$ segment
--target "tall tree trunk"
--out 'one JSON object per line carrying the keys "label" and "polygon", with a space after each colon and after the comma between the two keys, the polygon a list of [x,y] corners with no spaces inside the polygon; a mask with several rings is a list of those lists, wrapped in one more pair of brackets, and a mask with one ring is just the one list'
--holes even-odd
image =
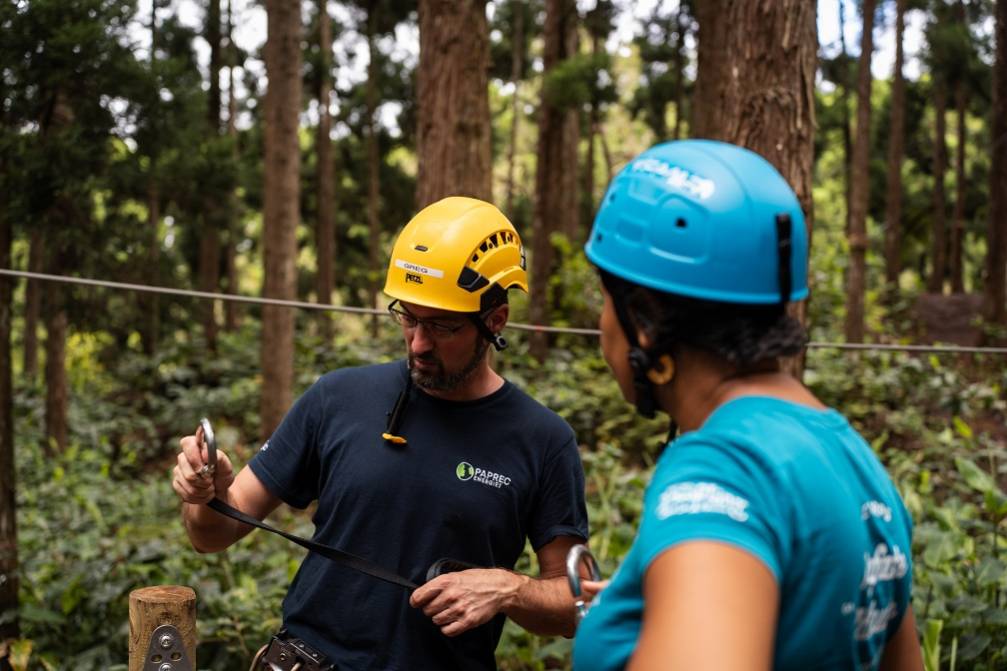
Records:
{"label": "tall tree trunk", "polygon": [[[42,305],[43,319],[46,328],[45,359],[46,408],[45,417],[46,439],[44,447],[46,454],[51,455],[53,447],[62,452],[68,445],[68,389],[65,362],[65,349],[68,327],[68,318],[65,306],[67,290],[57,284],[47,288]],[[47,245],[44,263],[47,272],[53,274],[63,273],[69,265],[66,244],[62,232],[77,223],[74,206],[69,196],[57,194],[45,217],[46,231],[53,234]],[[63,91],[56,91],[53,96],[54,103],[48,121],[42,124],[43,142],[51,135],[59,134],[74,123],[75,115]]]}
{"label": "tall tree trunk", "polygon": [[[0,276],[0,615],[11,615],[10,619],[0,618],[0,646],[5,640],[19,637],[18,604],[18,571],[15,457],[14,448],[11,332],[13,293],[13,279]],[[0,267],[11,268],[12,225],[9,218],[0,211]],[[0,669],[5,664],[0,659]],[[0,165],[0,172],[7,167]]]}
{"label": "tall tree trunk", "polygon": [[[531,321],[536,324],[548,323],[548,290],[554,262],[551,234],[558,230],[572,236],[576,234],[578,221],[576,177],[578,121],[576,110],[561,109],[543,96],[539,112],[539,134],[537,155],[535,212],[533,221],[532,260],[529,312]],[[577,10],[575,0],[547,0],[544,33],[543,63],[546,75],[563,61],[576,53]],[[548,341],[545,333],[535,332],[531,338],[531,352],[539,361],[544,360],[548,349]]]}
{"label": "tall tree trunk", "polygon": [[[220,227],[226,216],[222,209],[227,205],[218,201],[218,194],[208,191],[205,196],[202,233],[200,237],[199,282],[201,291],[214,292],[219,291],[220,277]],[[206,24],[206,38],[210,47],[209,88],[206,122],[209,142],[215,141],[220,131],[220,119],[221,97],[219,84],[221,64],[221,25],[220,0],[209,0]],[[201,303],[204,335],[209,351],[215,351],[218,329],[215,300],[206,300]]]}
{"label": "tall tree trunk", "polygon": [[684,20],[685,14],[681,3],[679,3],[675,16],[676,32],[675,50],[673,58],[673,64],[675,76],[675,90],[674,94],[675,118],[672,136],[675,140],[681,139],[682,125],[684,117],[685,82],[685,68],[686,64],[685,51],[685,41],[686,25]]}
{"label": "tall tree trunk", "polygon": [[[236,119],[237,115],[237,98],[235,94],[235,80],[234,71],[237,66],[238,53],[233,40],[233,23],[232,0],[228,0],[227,4],[228,88],[228,103],[227,134],[231,140],[232,158],[236,166],[240,160]],[[235,190],[228,195],[227,222],[227,231],[224,254],[227,291],[234,294],[239,293],[236,262],[237,258],[236,246],[240,237],[238,209],[238,196]],[[238,330],[240,320],[239,305],[236,301],[225,301],[224,306],[224,327],[226,331],[231,332]]]}
{"label": "tall tree trunk", "polygon": [[901,174],[904,157],[905,127],[905,80],[903,72],[904,56],[903,39],[905,24],[905,13],[907,0],[896,0],[896,48],[891,100],[891,117],[890,139],[888,148],[885,223],[885,276],[891,298],[898,289],[898,282],[901,271],[901,224],[903,191]]}
{"label": "tall tree trunk", "polygon": [[849,80],[848,51],[845,36],[845,0],[839,0],[839,32],[841,48],[841,61],[840,76],[841,80],[839,94],[841,110],[843,144],[844,152],[844,177],[847,213],[847,230],[850,222],[850,193],[852,188],[853,142],[852,125],[850,115],[850,108],[849,95],[852,87]]}
{"label": "tall tree trunk", "polygon": [[[23,367],[25,380],[30,383],[34,382],[38,373],[38,326],[40,318],[41,302],[40,281],[29,279],[26,284],[25,305],[25,321],[23,351]],[[41,230],[37,227],[32,229],[29,238],[29,248],[28,271],[36,273],[44,272],[45,241]]]}
{"label": "tall tree trunk", "polygon": [[[153,142],[149,152],[149,169],[147,177],[147,234],[148,238],[145,268],[145,279],[159,285],[160,241],[159,231],[160,217],[160,187],[157,167],[159,159],[156,142]],[[148,356],[153,355],[156,350],[159,331],[159,296],[154,293],[143,293],[138,296],[138,302],[143,316],[140,331],[143,351]],[[151,42],[150,57],[150,69],[155,80],[160,80],[157,65],[157,53],[158,43],[157,20],[158,0],[152,0],[150,23]],[[155,125],[159,113],[156,100],[151,112]]]}
{"label": "tall tree trunk", "polygon": [[[204,215],[202,230],[199,241],[199,266],[200,270],[199,289],[205,292],[213,293],[218,291],[220,283],[220,257],[221,247],[217,216],[219,216],[219,204],[208,205],[208,211]],[[201,306],[203,317],[203,330],[207,348],[211,351],[216,351],[217,347],[218,325],[216,315],[216,300],[203,300]]]}
{"label": "tall tree trunk", "polygon": [[[45,415],[46,442],[43,449],[47,456],[53,456],[53,448],[63,453],[68,443],[68,387],[65,360],[66,341],[68,328],[68,317],[64,305],[66,289],[58,285],[53,285],[47,289],[43,307],[46,332],[45,351],[46,410]],[[55,259],[49,267],[49,272],[56,274],[66,269]]]}
{"label": "tall tree trunk", "polygon": [[449,195],[464,195],[486,200],[492,200],[491,130],[488,93],[489,41],[485,0],[418,0],[420,54],[417,75],[418,116],[417,123],[417,149],[418,169],[416,195],[418,209]]}
{"label": "tall tree trunk", "polygon": [[[595,168],[596,164],[595,153],[596,137],[600,123],[599,101],[592,95],[589,112],[584,172],[584,181],[582,201],[584,205],[584,213],[581,219],[586,222],[593,221],[595,210]],[[591,37],[592,56],[596,59],[600,53],[600,36],[594,33]]]}
{"label": "tall tree trunk", "polygon": [[988,233],[988,245],[986,281],[986,313],[990,322],[1007,325],[1007,2],[1000,0],[996,4],[996,19],[995,28],[996,52],[993,78],[992,129],[990,184],[991,205]]}
{"label": "tall tree trunk", "polygon": [[511,0],[511,8],[514,18],[514,33],[511,37],[512,41],[512,58],[511,81],[514,88],[511,103],[512,119],[508,151],[508,164],[506,194],[506,212],[509,217],[514,217],[515,172],[518,130],[521,113],[519,92],[524,65],[524,15],[523,0]]}
{"label": "tall tree trunk", "polygon": [[872,81],[871,64],[873,49],[873,23],[876,0],[864,0],[862,8],[862,28],[861,51],[858,66],[857,99],[857,120],[851,165],[852,173],[849,196],[848,231],[850,258],[847,286],[845,333],[847,342],[860,343],[864,337],[864,306],[866,287],[866,253],[868,241],[866,226],[869,192],[869,167],[871,88]]}
{"label": "tall tree trunk", "polygon": [[966,184],[965,165],[967,98],[964,82],[960,79],[955,84],[957,135],[957,142],[955,164],[956,192],[952,223],[950,258],[950,276],[952,293],[964,293],[963,248],[965,232],[965,202]]}
{"label": "tall tree trunk", "polygon": [[944,180],[947,164],[946,131],[945,119],[947,102],[945,82],[934,79],[935,128],[933,165],[933,223],[931,257],[932,262],[931,273],[927,282],[927,290],[932,293],[942,293],[946,274],[947,253],[946,214],[946,201]]}
{"label": "tall tree trunk", "polygon": [[[299,219],[299,173],[300,161],[298,129],[301,94],[300,4],[279,0],[266,0],[268,31],[265,53],[268,83],[265,101],[265,148],[263,224],[264,292],[265,297],[292,300],[296,298],[296,231]],[[261,356],[263,373],[263,391],[260,401],[262,439],[268,438],[292,402],[294,326],[294,314],[290,308],[266,305],[262,310]]]}
{"label": "tall tree trunk", "polygon": [[[368,173],[368,187],[367,210],[369,236],[368,261],[370,274],[369,285],[369,307],[377,309],[380,270],[379,251],[380,244],[379,201],[380,177],[380,163],[376,121],[377,97],[377,47],[375,41],[376,8],[372,2],[367,15],[367,40],[369,59],[367,80],[365,87],[366,115],[365,126],[365,139]],[[371,337],[378,337],[378,323],[377,316],[373,316],[370,325]]]}
{"label": "tall tree trunk", "polygon": [[[327,0],[318,0],[320,67],[318,82],[319,121],[316,139],[318,195],[316,234],[317,267],[316,286],[318,303],[330,304],[334,285],[335,238],[333,213],[335,180],[332,154],[331,131],[331,119],[329,109],[332,86],[331,68],[332,64],[332,46],[331,21],[327,8]],[[319,320],[323,337],[327,342],[332,336],[332,314],[326,311],[319,311]]]}
{"label": "tall tree trunk", "polygon": [[[812,183],[815,123],[814,84],[817,62],[817,41],[815,4],[801,0],[752,0],[748,2],[710,1],[696,4],[699,27],[699,58],[692,113],[692,136],[728,141],[752,149],[770,161],[794,189],[804,212],[809,242],[813,228]],[[806,300],[791,307],[791,314],[806,323]],[[803,358],[796,358],[786,363],[787,370],[799,376],[803,369]]]}

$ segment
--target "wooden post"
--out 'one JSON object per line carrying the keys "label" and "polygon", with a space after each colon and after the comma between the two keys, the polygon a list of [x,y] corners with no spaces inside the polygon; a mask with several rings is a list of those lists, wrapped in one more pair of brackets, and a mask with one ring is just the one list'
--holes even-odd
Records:
{"label": "wooden post", "polygon": [[137,589],[130,593],[129,602],[129,621],[130,627],[129,650],[129,671],[143,671],[152,632],[159,626],[169,624],[178,629],[182,636],[185,652],[193,668],[197,668],[195,655],[196,641],[195,593],[191,588],[183,586],[156,586]]}

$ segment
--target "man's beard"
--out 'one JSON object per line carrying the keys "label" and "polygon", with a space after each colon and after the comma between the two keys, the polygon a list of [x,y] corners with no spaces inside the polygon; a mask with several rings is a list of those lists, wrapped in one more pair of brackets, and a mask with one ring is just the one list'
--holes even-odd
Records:
{"label": "man's beard", "polygon": [[[460,371],[449,374],[445,372],[443,363],[432,354],[422,355],[409,355],[410,374],[414,383],[422,388],[434,391],[453,391],[470,379],[478,368],[485,356],[489,342],[480,337],[476,342],[474,354]],[[417,359],[427,363],[432,363],[436,365],[436,371],[431,373],[420,372],[414,364]]]}

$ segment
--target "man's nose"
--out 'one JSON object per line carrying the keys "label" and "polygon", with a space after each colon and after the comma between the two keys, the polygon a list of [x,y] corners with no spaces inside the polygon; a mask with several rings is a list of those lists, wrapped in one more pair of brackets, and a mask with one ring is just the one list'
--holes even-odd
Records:
{"label": "man's nose", "polygon": [[429,335],[424,325],[419,324],[409,332],[407,338],[410,352],[414,354],[422,354],[431,351],[434,347],[433,339]]}

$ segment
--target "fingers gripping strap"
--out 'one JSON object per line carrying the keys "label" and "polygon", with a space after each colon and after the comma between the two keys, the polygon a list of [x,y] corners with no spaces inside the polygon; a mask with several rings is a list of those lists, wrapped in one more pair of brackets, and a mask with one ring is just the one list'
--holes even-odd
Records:
{"label": "fingers gripping strap", "polygon": [[298,545],[352,569],[386,582],[404,587],[410,590],[416,589],[418,585],[365,559],[344,551],[282,531],[260,521],[234,508],[221,500],[215,498],[206,505],[216,512],[246,524],[277,534]]}

